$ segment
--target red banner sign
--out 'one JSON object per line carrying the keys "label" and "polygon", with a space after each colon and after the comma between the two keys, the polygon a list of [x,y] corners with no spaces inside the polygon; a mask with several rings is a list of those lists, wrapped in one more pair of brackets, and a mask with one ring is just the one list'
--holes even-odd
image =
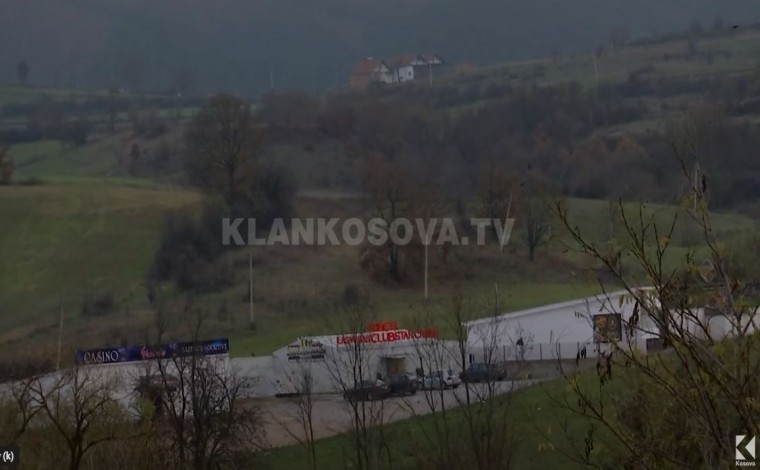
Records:
{"label": "red banner sign", "polygon": [[348,344],[384,344],[419,339],[438,338],[440,334],[438,329],[428,329],[424,330],[402,330],[380,331],[375,331],[363,334],[338,336],[337,341],[337,345]]}
{"label": "red banner sign", "polygon": [[372,332],[388,331],[392,331],[399,330],[398,326],[396,321],[385,321],[381,322],[378,322],[370,324],[367,331]]}

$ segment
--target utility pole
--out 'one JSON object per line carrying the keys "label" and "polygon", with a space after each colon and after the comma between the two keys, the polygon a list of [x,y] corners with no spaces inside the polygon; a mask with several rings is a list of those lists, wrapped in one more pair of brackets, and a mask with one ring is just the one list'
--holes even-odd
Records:
{"label": "utility pole", "polygon": [[698,162],[695,162],[694,179],[694,211],[696,214],[697,208],[697,200],[700,193],[699,192],[700,188],[699,187],[699,182],[698,175],[700,170]]}
{"label": "utility pole", "polygon": [[253,271],[252,269],[253,265],[252,258],[252,254],[249,254],[249,316],[250,326],[253,327],[254,325],[253,300]]}
{"label": "utility pole", "polygon": [[270,70],[270,89],[273,90],[274,90],[275,86],[273,69],[271,67]]}
{"label": "utility pole", "polygon": [[424,250],[424,298],[427,299],[428,297],[428,240],[426,239]]}
{"label": "utility pole", "polygon": [[498,287],[498,283],[494,283],[495,301],[495,316],[499,316],[499,300]]}
{"label": "utility pole", "polygon": [[62,338],[63,321],[64,311],[62,298],[60,299],[59,324],[58,340],[57,349],[57,353],[56,370],[60,370],[60,369]]}
{"label": "utility pole", "polygon": [[430,63],[428,63],[429,69],[429,80],[431,86],[433,83],[432,68],[432,64]]}
{"label": "utility pole", "polygon": [[[510,193],[506,215],[505,223],[509,220],[510,216],[512,202],[513,196],[513,191],[510,191]],[[504,243],[503,238],[499,240],[500,246],[500,252],[503,253]],[[504,235],[502,232],[502,236]]]}

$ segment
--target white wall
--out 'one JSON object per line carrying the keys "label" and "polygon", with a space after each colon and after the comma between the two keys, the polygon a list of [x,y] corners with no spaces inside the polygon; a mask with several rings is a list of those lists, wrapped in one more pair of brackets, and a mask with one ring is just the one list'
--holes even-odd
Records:
{"label": "white wall", "polygon": [[403,66],[396,69],[396,79],[401,82],[413,81],[415,77],[414,74],[414,67],[410,65],[406,66]]}
{"label": "white wall", "polygon": [[[585,346],[590,357],[594,352],[592,316],[598,314],[621,313],[623,321],[627,321],[633,312],[635,303],[628,300],[620,305],[621,296],[627,296],[627,292],[616,292],[606,297],[602,295],[579,300],[555,304],[468,323],[468,348],[474,354],[476,363],[482,360],[489,350],[493,360],[512,360],[522,357],[527,360],[550,359],[558,357],[567,358],[574,358],[581,347]],[[634,339],[637,345],[644,345],[647,338],[655,335],[638,331]],[[516,344],[519,338],[523,338],[522,356]],[[601,353],[608,349],[602,344]],[[644,319],[639,324],[647,324],[648,320]],[[643,311],[639,311],[640,316],[644,316]],[[627,333],[623,331],[624,339]]]}
{"label": "white wall", "polygon": [[[613,293],[507,314],[468,323],[468,349],[476,362],[524,359],[531,360],[562,358],[574,358],[581,347],[586,346],[588,356],[592,357],[598,352],[603,353],[610,349],[608,345],[602,344],[597,352],[593,339],[592,317],[596,314],[621,313],[623,323],[623,347],[630,343],[633,348],[645,351],[647,339],[659,337],[659,329],[655,321],[648,316],[644,308],[639,308],[639,321],[631,339],[626,327],[635,307],[635,302],[626,291]],[[706,339],[708,334],[715,342],[735,333],[730,320],[722,315],[707,319],[703,308],[692,309],[691,316],[683,316],[679,330],[697,338]],[[741,325],[748,326],[748,334],[756,330],[746,315],[741,321]],[[522,336],[525,347],[520,348],[515,345]],[[654,309],[658,305],[656,299],[650,299],[654,304]],[[625,300],[621,305],[621,297]]]}
{"label": "white wall", "polygon": [[278,393],[293,393],[299,389],[298,381],[306,374],[311,375],[313,382],[312,389],[314,393],[328,393],[341,391],[345,386],[352,386],[355,379],[362,380],[373,380],[378,372],[387,377],[386,358],[404,358],[405,373],[414,373],[420,366],[426,371],[451,369],[459,371],[456,343],[433,340],[404,341],[387,344],[364,344],[359,352],[354,352],[349,345],[336,345],[323,338],[326,354],[324,360],[287,360],[287,347],[274,352],[272,358],[273,384]]}
{"label": "white wall", "polygon": [[239,358],[231,358],[231,366],[237,375],[245,379],[244,390],[244,394],[249,397],[260,397],[273,396],[277,393],[274,378],[275,377],[273,356],[263,356],[261,357]]}
{"label": "white wall", "polygon": [[384,70],[377,74],[377,80],[381,82],[386,84],[390,84],[394,82],[396,80],[392,71],[388,69],[382,69]]}

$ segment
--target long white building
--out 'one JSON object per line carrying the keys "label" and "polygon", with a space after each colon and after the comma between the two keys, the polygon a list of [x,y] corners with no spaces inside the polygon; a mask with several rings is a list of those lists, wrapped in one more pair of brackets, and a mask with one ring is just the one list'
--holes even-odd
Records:
{"label": "long white building", "polygon": [[[522,358],[526,360],[542,360],[560,358],[574,358],[584,346],[589,357],[593,354],[607,352],[608,346],[601,336],[606,336],[600,329],[595,339],[595,320],[599,328],[606,328],[607,335],[618,336],[624,340],[628,340],[628,333],[622,323],[629,320],[635,309],[635,301],[628,291],[618,291],[575,300],[559,303],[472,321],[466,324],[468,331],[468,348],[475,362],[511,361]],[[647,340],[657,337],[649,320],[640,308],[639,328],[634,334],[633,343],[644,349]]]}
{"label": "long white building", "polygon": [[[559,303],[467,322],[469,360],[476,362],[491,362],[523,360],[574,359],[584,347],[588,357],[606,353],[612,347],[611,342],[643,352],[659,347],[661,335],[657,322],[646,313],[659,310],[659,302],[654,296],[655,292],[651,287],[635,289],[636,296],[625,290],[600,294],[583,299]],[[688,315],[680,315],[675,331],[680,331],[695,338],[717,341],[735,333],[735,321],[714,310],[693,307]],[[742,318],[740,328],[747,326],[750,318]],[[647,308],[640,306],[635,296],[647,303]],[[751,324],[747,327],[749,332],[755,331],[755,327]]]}
{"label": "long white building", "polygon": [[293,343],[274,352],[271,358],[271,369],[277,393],[293,393],[303,386],[303,377],[310,377],[312,392],[319,393],[340,391],[362,380],[374,380],[378,374],[384,378],[397,374],[412,374],[421,371],[457,369],[457,348],[453,342],[440,340],[436,330],[421,330],[391,329],[383,331],[372,331],[353,334],[300,338]]}

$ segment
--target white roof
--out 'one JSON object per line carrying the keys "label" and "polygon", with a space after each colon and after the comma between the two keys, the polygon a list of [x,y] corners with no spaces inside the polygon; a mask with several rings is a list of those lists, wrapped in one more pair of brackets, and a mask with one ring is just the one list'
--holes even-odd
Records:
{"label": "white roof", "polygon": [[[468,327],[476,326],[508,318],[509,319],[519,318],[557,310],[581,308],[585,309],[586,305],[595,302],[603,303],[621,296],[631,294],[630,290],[621,290],[613,292],[601,293],[590,297],[541,306],[511,313],[504,313],[496,317],[488,317],[463,323]],[[647,291],[653,289],[652,287],[640,287],[632,290],[639,291]]]}

